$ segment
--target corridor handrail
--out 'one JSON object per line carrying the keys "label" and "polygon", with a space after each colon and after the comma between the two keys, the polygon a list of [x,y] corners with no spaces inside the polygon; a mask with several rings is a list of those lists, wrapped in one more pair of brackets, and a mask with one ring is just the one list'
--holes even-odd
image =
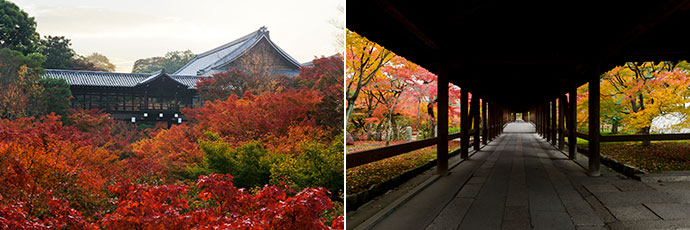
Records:
{"label": "corridor handrail", "polygon": [[[437,144],[439,139],[436,137],[426,139],[388,146],[379,148],[361,151],[346,154],[346,168],[353,168],[365,164],[381,160],[416,150]],[[448,140],[459,138],[462,136],[462,131],[448,135]],[[471,136],[475,131],[473,130],[467,133]]]}
{"label": "corridor handrail", "polygon": [[[690,140],[690,133],[683,133],[681,134],[644,134],[622,135],[600,135],[600,142],[624,142],[645,141],[651,141],[674,140]],[[582,139],[589,140],[589,135],[580,132],[576,132],[576,136]]]}
{"label": "corridor handrail", "polygon": [[648,141],[671,140],[686,140],[690,139],[690,134],[684,133],[682,134],[648,134],[626,135],[621,135],[609,136],[607,135],[599,137],[601,142],[615,142],[638,141]]}

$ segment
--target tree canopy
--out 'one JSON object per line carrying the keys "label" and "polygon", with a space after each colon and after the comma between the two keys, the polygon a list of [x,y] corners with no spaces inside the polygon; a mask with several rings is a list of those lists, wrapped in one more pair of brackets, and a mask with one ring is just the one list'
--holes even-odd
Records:
{"label": "tree canopy", "polygon": [[71,69],[73,65],[72,60],[76,53],[70,48],[71,44],[70,39],[68,39],[63,36],[46,36],[45,38],[40,40],[39,43],[38,52],[46,57],[43,67],[47,69]]}
{"label": "tree canopy", "polygon": [[[622,131],[631,133],[650,134],[653,120],[659,117],[669,115],[681,118],[679,123],[673,124],[669,127],[673,130],[690,127],[690,110],[686,105],[690,103],[690,79],[688,75],[687,62],[683,61],[675,65],[671,62],[666,61],[657,63],[651,62],[627,62],[608,71],[601,76],[601,109],[602,123],[612,125],[612,133],[616,133],[620,127]],[[578,92],[578,123],[587,122],[588,87],[579,87]]]}
{"label": "tree canopy", "polygon": [[136,60],[131,73],[151,73],[165,68],[166,72],[172,73],[178,70],[190,61],[195,55],[189,50],[183,51],[175,51],[167,52],[164,57],[153,57]]}
{"label": "tree canopy", "polygon": [[0,0],[0,48],[7,48],[21,52],[25,55],[35,52],[35,45],[39,39],[39,35],[36,31],[36,23],[33,17],[29,17],[29,15],[13,3],[5,0]]}
{"label": "tree canopy", "polygon": [[376,78],[380,78],[384,75],[379,70],[391,60],[396,54],[354,32],[347,30],[346,34],[347,44],[347,64],[348,68],[346,73],[347,85],[345,94],[347,103],[346,114],[346,120],[349,121],[356,102],[363,88]]}
{"label": "tree canopy", "polygon": [[38,107],[37,100],[43,91],[42,87],[37,83],[44,71],[41,67],[44,57],[38,54],[31,54],[25,57],[21,52],[2,47],[0,50],[0,118],[17,118],[25,116],[31,116],[38,113]]}
{"label": "tree canopy", "polygon": [[106,56],[95,52],[90,55],[86,56],[86,58],[88,62],[93,63],[94,67],[98,69],[110,72],[114,72],[116,67],[110,61]]}

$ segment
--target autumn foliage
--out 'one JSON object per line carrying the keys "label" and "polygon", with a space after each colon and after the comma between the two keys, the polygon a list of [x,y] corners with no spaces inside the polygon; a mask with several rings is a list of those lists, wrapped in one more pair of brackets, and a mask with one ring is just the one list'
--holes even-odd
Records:
{"label": "autumn foliage", "polygon": [[[681,67],[687,62],[681,62],[674,66],[672,62],[649,62],[637,63],[629,62],[611,69],[601,76],[601,109],[602,123],[612,126],[611,131],[614,135],[619,131],[631,133],[648,134],[652,132],[652,121],[660,117],[680,117],[679,122],[671,124],[663,128],[676,131],[690,127],[690,120],[686,118],[690,113],[690,109],[686,106],[690,101],[688,97],[690,93],[690,80],[687,69]],[[578,89],[578,122],[582,125],[588,119],[587,106],[589,101],[587,85]]]}
{"label": "autumn foliage", "polygon": [[[400,133],[407,125],[419,133],[418,138],[426,138],[434,136],[434,132],[437,103],[437,76],[424,68],[400,56],[396,55],[383,47],[352,31],[347,31],[347,51],[346,88],[348,129],[354,140],[361,141],[369,140],[386,141],[405,140]],[[449,126],[459,128],[460,98],[461,91],[459,87],[449,84]]]}
{"label": "autumn foliage", "polygon": [[[0,229],[43,229],[48,228],[71,229],[282,229],[343,229],[342,207],[330,199],[342,201],[343,187],[342,136],[333,136],[334,126],[323,122],[333,116],[331,111],[323,111],[321,105],[336,105],[337,91],[329,84],[334,83],[337,59],[325,58],[314,61],[316,68],[329,66],[329,70],[303,68],[306,74],[282,81],[280,90],[256,95],[248,93],[241,97],[233,94],[184,111],[190,122],[166,128],[139,130],[132,124],[111,119],[109,115],[99,111],[71,110],[64,118],[51,114],[36,118],[0,119],[0,190]],[[217,163],[218,159],[231,161],[231,167]],[[236,187],[238,182],[246,185]]]}
{"label": "autumn foliage", "polygon": [[[296,229],[332,229],[323,223],[319,215],[323,211],[333,206],[324,189],[308,188],[292,196],[287,195],[292,192],[283,187],[275,186],[266,186],[258,192],[251,194],[244,190],[233,187],[232,176],[216,174],[211,174],[207,176],[200,176],[194,187],[199,190],[195,196],[190,197],[191,187],[182,185],[178,186],[172,185],[155,186],[137,185],[127,181],[119,183],[110,187],[111,191],[119,196],[117,209],[103,218],[100,223],[104,226],[115,229]],[[337,227],[343,219],[337,219],[332,223],[332,227]]]}
{"label": "autumn foliage", "polygon": [[[315,126],[312,116],[317,104],[321,102],[320,92],[308,90],[290,90],[279,94],[254,95],[247,93],[242,98],[232,95],[225,100],[208,101],[204,107],[190,109],[186,109],[184,113],[190,118],[197,121],[201,129],[218,133],[228,141],[241,143],[262,138],[266,136],[287,133],[290,126]],[[219,113],[216,111],[224,111]]]}

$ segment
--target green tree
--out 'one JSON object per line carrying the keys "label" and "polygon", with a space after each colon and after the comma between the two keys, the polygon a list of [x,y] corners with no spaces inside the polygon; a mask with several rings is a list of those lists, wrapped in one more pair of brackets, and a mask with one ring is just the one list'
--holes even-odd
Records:
{"label": "green tree", "polygon": [[70,86],[65,79],[44,78],[39,80],[39,84],[44,88],[44,92],[41,96],[40,103],[44,110],[42,114],[47,114],[53,112],[58,115],[62,117],[66,117],[69,106],[70,100],[72,96]]}
{"label": "green tree", "polygon": [[29,17],[28,14],[13,3],[5,0],[0,0],[0,48],[7,48],[19,51],[26,55],[35,52],[35,43],[39,40],[39,36],[36,30],[36,23],[33,17]]}
{"label": "green tree", "polygon": [[690,71],[690,63],[688,61],[684,60],[682,62],[681,60],[678,64],[677,63],[675,68],[684,69],[682,70]]}
{"label": "green tree", "polygon": [[41,67],[44,57],[39,54],[31,54],[25,57],[21,52],[2,47],[0,50],[0,118],[7,118],[12,119],[35,114],[37,110],[37,100],[43,90],[38,81],[44,71]]}
{"label": "green tree", "polygon": [[178,70],[190,61],[195,55],[189,50],[184,51],[175,51],[167,52],[164,57],[153,57],[136,60],[131,73],[151,73],[159,70],[164,68],[167,72],[172,73]]}
{"label": "green tree", "polygon": [[95,52],[85,58],[89,61],[87,62],[93,63],[95,67],[101,70],[109,72],[114,72],[115,70],[115,65],[111,63],[109,59],[105,56],[99,53]]}
{"label": "green tree", "polygon": [[196,178],[200,175],[206,175],[212,173],[229,174],[234,176],[233,183],[239,187],[248,188],[253,188],[262,186],[268,183],[270,179],[271,160],[265,148],[258,142],[250,142],[236,148],[231,147],[231,145],[225,142],[217,135],[211,134],[208,141],[200,140],[200,147],[205,154],[203,161],[200,165],[191,168],[186,171],[189,178]]}
{"label": "green tree", "polygon": [[334,138],[331,144],[327,145],[315,140],[311,140],[300,144],[298,153],[295,156],[283,154],[275,157],[280,160],[274,160],[274,167],[271,168],[271,184],[278,184],[282,182],[294,183],[298,189],[309,187],[324,187],[332,192],[332,198],[337,199],[341,199],[344,191],[343,178],[343,135],[341,134]]}
{"label": "green tree", "polygon": [[71,44],[70,39],[68,39],[63,36],[46,36],[45,38],[40,40],[39,43],[38,52],[46,57],[43,67],[47,69],[71,69],[73,66],[73,59],[77,54],[70,48]]}

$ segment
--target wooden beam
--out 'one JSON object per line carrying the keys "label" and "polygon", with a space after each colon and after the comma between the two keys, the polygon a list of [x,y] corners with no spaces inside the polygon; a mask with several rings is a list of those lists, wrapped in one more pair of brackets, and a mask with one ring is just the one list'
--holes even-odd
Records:
{"label": "wooden beam", "polygon": [[414,141],[406,143],[368,150],[357,152],[347,154],[346,161],[346,167],[350,168],[373,162],[381,160],[409,152],[426,147],[431,146],[438,143],[438,138],[423,139],[425,140]]}
{"label": "wooden beam", "polygon": [[683,133],[681,134],[658,134],[636,135],[627,135],[605,136],[601,136],[600,142],[622,142],[645,141],[650,141],[673,140],[690,140],[690,134]]}
{"label": "wooden beam", "polygon": [[451,140],[462,137],[462,132],[455,132],[457,133],[450,134],[448,135],[448,139]]}
{"label": "wooden beam", "polygon": [[588,134],[584,133],[576,132],[575,135],[578,139],[579,138],[586,140],[587,140],[591,139],[589,138],[589,134],[587,133]]}
{"label": "wooden beam", "polygon": [[421,41],[432,50],[438,50],[439,48],[437,44],[430,38],[424,33],[402,13],[396,8],[386,0],[378,0],[377,2],[386,13],[388,14],[396,21]]}
{"label": "wooden beam", "polygon": [[616,41],[608,45],[608,49],[604,53],[604,57],[611,57],[616,55],[628,45],[636,40],[662,22],[677,12],[686,9],[690,6],[690,0],[669,0],[662,4],[661,4],[659,8],[653,10],[650,14],[645,17],[641,17],[640,23],[635,25],[632,29],[628,30],[627,33],[622,36]]}

